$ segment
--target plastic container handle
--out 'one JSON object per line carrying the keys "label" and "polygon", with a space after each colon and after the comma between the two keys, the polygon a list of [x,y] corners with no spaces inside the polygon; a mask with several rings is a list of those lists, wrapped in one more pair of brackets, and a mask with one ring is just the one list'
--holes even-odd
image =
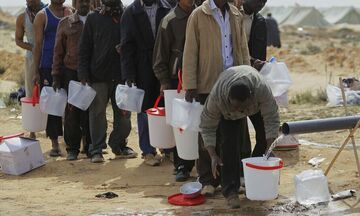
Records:
{"label": "plastic container handle", "polygon": [[180,68],[178,71],[178,80],[177,93],[181,93],[180,92],[182,89],[182,72]]}
{"label": "plastic container handle", "polygon": [[284,164],[284,163],[281,159],[278,166],[261,166],[249,163],[246,163],[246,166],[254,169],[261,170],[275,170],[283,168]]}
{"label": "plastic container handle", "polygon": [[19,133],[17,134],[6,136],[0,136],[0,142],[3,142],[4,140],[13,138],[22,136],[23,135],[25,134],[23,133]]}
{"label": "plastic container handle", "polygon": [[39,100],[39,85],[37,84],[35,84],[33,88],[33,93],[32,98],[33,106],[35,106],[37,102],[38,104]]}
{"label": "plastic container handle", "polygon": [[272,56],[269,61],[269,63],[273,63],[277,61],[276,57]]}
{"label": "plastic container handle", "polygon": [[157,97],[159,98],[156,99],[155,105],[154,103],[154,108],[158,108],[159,103],[162,97],[161,95]]}

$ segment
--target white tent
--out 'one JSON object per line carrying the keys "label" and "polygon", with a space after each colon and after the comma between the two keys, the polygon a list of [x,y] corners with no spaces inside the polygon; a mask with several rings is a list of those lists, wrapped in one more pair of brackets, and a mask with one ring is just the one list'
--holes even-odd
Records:
{"label": "white tent", "polygon": [[290,25],[294,26],[311,27],[326,27],[330,25],[330,23],[325,20],[323,16],[316,8],[312,7],[304,7],[296,6],[298,7],[294,7],[291,13],[287,18],[287,19],[282,22],[281,25]]}
{"label": "white tent", "polygon": [[271,13],[273,18],[280,24],[288,18],[292,12],[294,8],[292,7],[286,7],[280,6],[282,7],[266,7],[260,12],[265,18],[268,13]]}
{"label": "white tent", "polygon": [[324,18],[330,23],[335,24],[340,24],[344,23],[351,24],[360,24],[360,13],[353,7],[333,7],[323,11]]}

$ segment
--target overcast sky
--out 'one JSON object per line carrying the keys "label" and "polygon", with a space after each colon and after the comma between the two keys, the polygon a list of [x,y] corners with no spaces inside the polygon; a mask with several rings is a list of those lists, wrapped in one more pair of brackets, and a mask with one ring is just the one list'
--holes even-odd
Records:
{"label": "overcast sky", "polygon": [[[360,0],[268,0],[268,1],[267,5],[272,6],[279,6],[283,5],[287,6],[296,4],[297,3],[301,5],[321,7],[342,6],[352,6],[359,7],[360,9]],[[25,5],[26,0],[0,0],[0,7],[13,6],[18,6]],[[123,0],[124,4],[129,4],[134,0]],[[67,3],[71,4],[71,0],[66,0]],[[43,2],[50,2],[50,0],[43,0]]]}

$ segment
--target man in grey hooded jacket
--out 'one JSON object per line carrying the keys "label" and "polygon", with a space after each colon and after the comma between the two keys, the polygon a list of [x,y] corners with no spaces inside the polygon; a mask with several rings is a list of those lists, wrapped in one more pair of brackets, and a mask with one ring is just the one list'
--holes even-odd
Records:
{"label": "man in grey hooded jacket", "polygon": [[[279,118],[278,107],[272,93],[270,88],[257,70],[249,66],[244,66],[231,67],[222,73],[211,92],[205,104],[201,119],[200,127],[205,146],[211,158],[211,165],[214,178],[218,177],[219,172],[217,168],[221,165],[221,180],[222,192],[231,208],[237,208],[240,206],[238,192],[240,185],[240,151],[241,147],[246,141],[245,137],[246,131],[246,117],[254,114],[260,111],[262,116],[266,135],[267,149],[278,135],[279,123]],[[217,144],[220,149],[220,155],[217,154],[215,148]],[[217,140],[216,134],[217,130],[221,138]]]}

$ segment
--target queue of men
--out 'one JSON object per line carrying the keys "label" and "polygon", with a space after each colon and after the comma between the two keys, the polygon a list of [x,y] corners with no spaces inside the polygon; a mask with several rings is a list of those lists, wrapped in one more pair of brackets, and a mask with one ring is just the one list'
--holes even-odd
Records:
{"label": "queue of men", "polygon": [[[145,91],[142,112],[137,114],[139,145],[144,163],[150,166],[160,166],[162,159],[157,150],[150,145],[147,115],[145,111],[153,106],[157,97],[168,89],[176,89],[178,85],[178,73],[182,74],[183,88],[186,92],[185,98],[187,102],[198,101],[205,106],[201,119],[199,145],[199,158],[196,163],[199,180],[203,185],[203,194],[213,195],[219,184],[230,208],[240,207],[238,192],[240,186],[244,181],[240,159],[252,156],[262,156],[276,136],[279,120],[277,106],[270,89],[258,73],[265,63],[267,40],[265,19],[258,13],[265,5],[266,0],[235,0],[234,5],[225,0],[206,0],[202,2],[191,0],[178,0],[177,4],[171,1],[161,0],[135,0],[132,4],[125,8],[120,0],[103,0],[99,1],[81,0],[73,0],[74,9],[63,6],[64,0],[51,0],[50,5],[46,6],[39,0],[26,0],[27,6],[25,13],[20,15],[17,22],[16,41],[19,46],[27,50],[26,91],[29,96],[33,85],[51,86],[55,89],[63,88],[68,91],[69,82],[73,80],[90,85],[97,93],[87,112],[67,104],[64,120],[64,138],[67,148],[67,160],[76,160],[80,152],[80,143],[83,142],[83,150],[94,164],[104,162],[103,151],[109,145],[113,153],[120,158],[134,158],[138,154],[126,144],[131,130],[130,112],[118,109],[115,100],[115,89],[118,84],[125,83],[130,86],[135,85]],[[52,143],[51,156],[60,156],[58,137],[63,135],[62,118],[49,115],[46,132]],[[175,181],[184,181],[188,180],[196,161],[181,160],[175,148],[165,151],[174,153]],[[106,108],[110,99],[113,113],[113,129],[107,141],[107,129]],[[256,131],[256,145],[252,152],[246,117],[251,119]],[[24,34],[28,39],[24,43]]]}

